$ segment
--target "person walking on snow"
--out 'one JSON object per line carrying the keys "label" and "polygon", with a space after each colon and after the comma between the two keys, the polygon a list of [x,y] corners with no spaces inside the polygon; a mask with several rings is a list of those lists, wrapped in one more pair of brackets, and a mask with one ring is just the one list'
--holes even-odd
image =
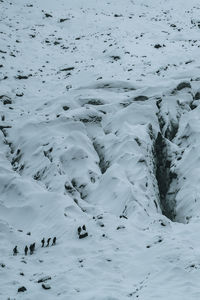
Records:
{"label": "person walking on snow", "polygon": [[45,241],[44,237],[41,241],[42,245],[42,247],[44,247]]}
{"label": "person walking on snow", "polygon": [[26,245],[24,250],[25,254],[26,256],[28,252],[28,246]]}
{"label": "person walking on snow", "polygon": [[46,247],[48,247],[50,242],[51,238],[48,238]]}

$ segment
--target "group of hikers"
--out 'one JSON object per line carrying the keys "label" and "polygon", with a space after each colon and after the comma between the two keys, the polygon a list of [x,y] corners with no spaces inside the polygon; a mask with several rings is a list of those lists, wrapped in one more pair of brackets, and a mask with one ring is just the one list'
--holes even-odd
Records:
{"label": "group of hikers", "polygon": [[[28,254],[28,250],[30,251],[30,255],[32,255],[34,253],[35,249],[35,243],[36,245],[35,241],[34,243],[29,246],[28,248],[27,244],[24,249],[24,254],[26,255]],[[13,255],[17,255],[19,253],[16,245],[13,250]],[[42,243],[41,247],[45,247],[45,239],[44,237],[41,241],[41,245]],[[54,237],[52,241],[51,247],[52,245],[53,247],[56,243],[56,237]],[[47,241],[46,247],[50,247],[49,246],[51,239],[52,238],[48,238]]]}
{"label": "group of hikers", "polygon": [[[86,230],[86,226],[84,224],[81,228],[81,226],[78,227],[77,231],[79,239],[80,239],[84,238],[88,236],[88,234]],[[27,244],[24,249],[24,254],[27,255],[29,250],[31,255],[34,253],[35,249],[35,243],[36,245],[35,241],[34,243],[29,246],[28,248]],[[45,245],[45,239],[44,237],[41,241],[41,246],[42,248],[45,247],[49,247],[50,245],[51,238],[48,238],[47,241],[46,246]],[[13,250],[13,254],[14,256],[18,254],[19,253],[16,245]],[[55,236],[52,240],[52,242],[51,246],[54,246],[56,243],[56,238]]]}

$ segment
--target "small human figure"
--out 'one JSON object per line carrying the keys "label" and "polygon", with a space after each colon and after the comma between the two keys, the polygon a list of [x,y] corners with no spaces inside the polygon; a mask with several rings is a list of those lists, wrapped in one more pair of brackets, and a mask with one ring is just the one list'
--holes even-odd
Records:
{"label": "small human figure", "polygon": [[46,247],[48,247],[50,242],[51,238],[48,238]]}
{"label": "small human figure", "polygon": [[79,226],[77,230],[78,234],[79,236],[81,232],[81,230],[82,230],[80,226]]}
{"label": "small human figure", "polygon": [[30,253],[31,256],[33,253],[33,248],[32,243],[29,247]]}
{"label": "small human figure", "polygon": [[17,247],[16,245],[13,250],[13,255],[17,255],[18,252]]}
{"label": "small human figure", "polygon": [[56,237],[53,238],[52,246],[56,244]]}
{"label": "small human figure", "polygon": [[45,241],[44,237],[41,241],[42,245],[42,247],[44,247]]}
{"label": "small human figure", "polygon": [[35,241],[32,245],[32,249],[34,253],[35,250]]}
{"label": "small human figure", "polygon": [[30,254],[32,255],[35,249],[35,243],[31,244],[29,248],[30,250]]}
{"label": "small human figure", "polygon": [[25,255],[27,255],[28,251],[28,246],[26,245],[24,249]]}

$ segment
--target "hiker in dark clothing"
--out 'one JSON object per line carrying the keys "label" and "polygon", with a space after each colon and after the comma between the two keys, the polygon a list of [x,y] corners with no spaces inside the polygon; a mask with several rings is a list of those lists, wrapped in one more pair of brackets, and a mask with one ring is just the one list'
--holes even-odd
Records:
{"label": "hiker in dark clothing", "polygon": [[42,245],[42,247],[44,247],[45,241],[44,237],[41,241]]}
{"label": "hiker in dark clothing", "polygon": [[35,250],[35,243],[31,244],[29,248],[30,250],[30,254],[32,255]]}
{"label": "hiker in dark clothing", "polygon": [[56,244],[56,237],[53,238],[52,246]]}
{"label": "hiker in dark clothing", "polygon": [[79,236],[81,232],[81,230],[82,230],[80,226],[79,226],[77,230],[78,234]]}
{"label": "hiker in dark clothing", "polygon": [[48,247],[50,242],[51,238],[48,238],[46,247]]}
{"label": "hiker in dark clothing", "polygon": [[32,247],[33,253],[35,250],[35,242],[34,244],[33,242]]}
{"label": "hiker in dark clothing", "polygon": [[17,255],[18,252],[17,247],[16,245],[13,250],[13,255]]}
{"label": "hiker in dark clothing", "polygon": [[28,252],[28,248],[26,244],[24,251],[25,253],[26,256]]}

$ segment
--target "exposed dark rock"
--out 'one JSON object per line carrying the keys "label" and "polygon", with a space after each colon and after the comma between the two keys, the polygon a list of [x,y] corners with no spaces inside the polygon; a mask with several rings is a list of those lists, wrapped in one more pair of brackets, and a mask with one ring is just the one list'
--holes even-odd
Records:
{"label": "exposed dark rock", "polygon": [[67,106],[63,106],[63,110],[67,111],[68,109],[69,111],[69,107]]}
{"label": "exposed dark rock", "polygon": [[156,44],[155,46],[154,44],[154,48],[158,49],[162,47],[160,44]]}
{"label": "exposed dark rock", "polygon": [[116,61],[121,59],[121,57],[119,56],[111,56],[112,59]]}
{"label": "exposed dark rock", "polygon": [[102,174],[104,174],[109,167],[110,166],[110,162],[109,161],[105,159],[102,149],[102,148],[98,143],[94,142],[93,145],[95,150],[98,155],[99,159],[99,167],[101,171]]}
{"label": "exposed dark rock", "polygon": [[9,128],[13,128],[10,126],[4,126],[0,125],[0,130],[6,129]]}
{"label": "exposed dark rock", "polygon": [[200,92],[197,92],[194,97],[194,100],[200,100]]}
{"label": "exposed dark rock", "polygon": [[82,239],[87,237],[88,235],[88,233],[86,232],[84,233],[79,235],[79,239]]}
{"label": "exposed dark rock", "polygon": [[22,286],[23,287],[18,288],[18,292],[25,292],[27,290],[26,287]]}
{"label": "exposed dark rock", "polygon": [[97,99],[90,99],[87,103],[87,104],[96,105],[101,105],[104,104],[100,101],[102,100]]}
{"label": "exposed dark rock", "polygon": [[74,67],[66,67],[68,68],[64,68],[59,71],[69,71],[74,70]]}
{"label": "exposed dark rock", "polygon": [[50,18],[48,17],[52,17],[52,15],[48,13],[45,13],[45,17]]}
{"label": "exposed dark rock", "polygon": [[123,15],[121,14],[114,14],[114,17],[123,17]]}
{"label": "exposed dark rock", "polygon": [[7,105],[12,104],[12,102],[11,98],[5,95],[1,95],[0,98],[0,100],[4,103],[2,104]]}
{"label": "exposed dark rock", "polygon": [[80,121],[84,123],[98,123],[102,121],[102,117],[100,116],[89,116],[86,118],[80,118]]}
{"label": "exposed dark rock", "polygon": [[60,23],[70,20],[69,18],[61,18],[59,21]]}
{"label": "exposed dark rock", "polygon": [[17,98],[18,97],[20,97],[24,96],[24,93],[16,93]]}
{"label": "exposed dark rock", "polygon": [[31,75],[19,75],[14,78],[21,80],[23,79],[27,79],[30,78],[28,77],[33,75]]}
{"label": "exposed dark rock", "polygon": [[180,91],[181,90],[185,88],[191,88],[191,84],[188,82],[181,82],[181,84],[180,82],[176,88],[176,90]]}
{"label": "exposed dark rock", "polygon": [[117,227],[116,230],[125,229],[125,226],[123,225],[121,225]]}
{"label": "exposed dark rock", "polygon": [[134,99],[134,101],[144,101],[148,100],[148,97],[147,96],[139,95],[141,96],[136,96]]}
{"label": "exposed dark rock", "polygon": [[128,217],[124,215],[121,215],[118,217],[128,219]]}
{"label": "exposed dark rock", "polygon": [[51,286],[47,284],[42,284],[42,288],[46,290],[52,289],[51,288]]}
{"label": "exposed dark rock", "polygon": [[51,278],[50,276],[46,276],[44,277],[39,279],[38,282],[39,283],[45,282],[52,279]]}

